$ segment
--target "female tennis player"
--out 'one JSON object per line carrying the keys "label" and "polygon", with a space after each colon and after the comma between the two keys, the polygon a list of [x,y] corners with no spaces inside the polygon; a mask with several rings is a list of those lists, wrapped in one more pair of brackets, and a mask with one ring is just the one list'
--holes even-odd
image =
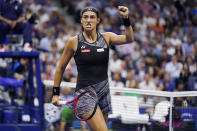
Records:
{"label": "female tennis player", "polygon": [[[107,131],[107,127],[106,124],[111,106],[108,78],[107,74],[109,55],[109,47],[112,45],[131,43],[134,39],[134,35],[132,27],[129,20],[129,15],[128,17],[129,12],[128,8],[123,6],[119,6],[118,11],[126,28],[126,32],[125,35],[118,35],[111,32],[99,33],[97,27],[100,22],[99,13],[96,8],[90,7],[85,8],[81,12],[81,17],[82,31],[79,35],[72,37],[68,40],[66,44],[62,55],[59,63],[56,69],[56,72],[54,78],[54,82],[52,103],[57,106],[60,105],[59,90],[60,92],[60,85],[64,71],[68,63],[72,56],[74,57],[77,66],[78,74],[77,84],[75,94],[77,96],[82,92],[86,90],[90,90],[95,92],[97,96],[98,104],[95,113],[91,119],[87,120],[87,122],[91,129],[95,131]],[[91,108],[92,104],[88,98],[83,99],[85,100],[80,101],[80,104],[83,108],[75,109],[79,112],[83,112],[84,108]]]}

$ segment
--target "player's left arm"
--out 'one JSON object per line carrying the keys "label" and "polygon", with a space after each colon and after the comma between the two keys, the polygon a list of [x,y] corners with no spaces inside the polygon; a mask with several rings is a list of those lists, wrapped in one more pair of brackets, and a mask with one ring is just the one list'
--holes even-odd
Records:
{"label": "player's left arm", "polygon": [[122,18],[125,28],[125,35],[118,35],[114,33],[110,32],[106,32],[105,34],[107,37],[109,41],[108,41],[110,45],[117,45],[129,43],[133,41],[134,41],[134,34],[133,29],[130,23],[129,18],[129,11],[127,7],[123,6],[119,6],[118,8],[118,12],[119,12],[121,18]]}

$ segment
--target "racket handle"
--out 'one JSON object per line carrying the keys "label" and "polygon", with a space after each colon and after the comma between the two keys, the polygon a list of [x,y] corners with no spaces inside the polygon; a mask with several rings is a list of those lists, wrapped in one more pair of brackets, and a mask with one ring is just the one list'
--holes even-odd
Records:
{"label": "racket handle", "polygon": [[67,101],[59,101],[59,104],[62,105],[66,105],[67,103]]}

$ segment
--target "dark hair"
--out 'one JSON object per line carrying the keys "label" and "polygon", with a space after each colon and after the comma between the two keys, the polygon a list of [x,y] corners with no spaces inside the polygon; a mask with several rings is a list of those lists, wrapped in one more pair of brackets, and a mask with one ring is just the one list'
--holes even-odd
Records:
{"label": "dark hair", "polygon": [[80,16],[81,18],[83,14],[83,13],[89,11],[96,13],[98,19],[99,17],[100,19],[99,14],[99,13],[97,9],[93,7],[88,7],[84,8],[82,11],[81,9]]}

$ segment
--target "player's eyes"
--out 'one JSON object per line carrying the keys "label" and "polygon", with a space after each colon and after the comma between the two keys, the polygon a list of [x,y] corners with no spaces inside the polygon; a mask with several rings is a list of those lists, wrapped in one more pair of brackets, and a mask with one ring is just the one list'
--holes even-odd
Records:
{"label": "player's eyes", "polygon": [[96,18],[93,14],[92,16],[88,17],[90,16],[83,16],[84,20],[85,19],[91,18],[89,19],[95,19]]}
{"label": "player's eyes", "polygon": [[94,16],[90,16],[91,19],[94,19],[96,17]]}
{"label": "player's eyes", "polygon": [[89,17],[87,16],[83,16],[84,19],[87,19]]}

